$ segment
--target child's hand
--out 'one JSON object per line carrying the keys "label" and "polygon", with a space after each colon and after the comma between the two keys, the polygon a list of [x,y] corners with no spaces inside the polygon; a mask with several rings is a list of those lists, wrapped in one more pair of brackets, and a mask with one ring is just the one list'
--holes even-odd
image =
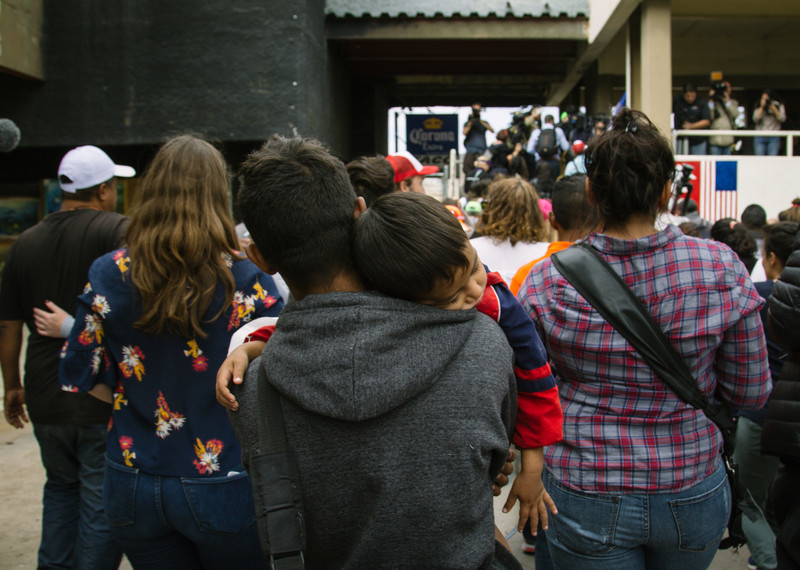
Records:
{"label": "child's hand", "polygon": [[243,381],[243,377],[251,360],[258,356],[266,343],[259,341],[253,341],[244,344],[233,350],[223,362],[218,371],[216,377],[216,398],[219,403],[226,408],[234,412],[238,410],[238,403],[229,388],[230,382],[240,385]]}
{"label": "child's hand", "polygon": [[529,519],[531,531],[535,536],[540,522],[543,529],[548,529],[548,508],[553,514],[557,514],[557,508],[542,484],[541,474],[522,471],[516,477],[503,511],[508,512],[513,506],[518,498],[520,502],[518,529],[521,533]]}
{"label": "child's hand", "polygon": [[520,504],[518,529],[521,533],[526,523],[530,518],[532,534],[536,534],[540,522],[545,531],[548,527],[548,508],[553,514],[557,514],[557,508],[543,486],[541,475],[544,467],[543,447],[525,449],[521,450],[522,464],[521,472],[517,474],[508,498],[502,512],[508,512],[519,498]]}

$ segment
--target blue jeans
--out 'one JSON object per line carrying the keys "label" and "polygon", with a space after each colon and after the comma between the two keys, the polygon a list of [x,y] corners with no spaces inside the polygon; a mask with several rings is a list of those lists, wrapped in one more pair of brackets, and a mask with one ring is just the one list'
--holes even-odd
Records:
{"label": "blue jeans", "polygon": [[678,140],[678,150],[677,154],[706,155],[707,153],[707,139],[704,139],[696,137],[680,137]]}
{"label": "blue jeans", "polygon": [[770,137],[758,136],[754,138],[754,149],[755,155],[765,155],[776,156],[779,154],[780,146],[780,137]]}
{"label": "blue jeans", "polygon": [[33,424],[33,431],[39,445],[42,461],[47,476],[43,494],[42,535],[38,555],[38,568],[117,569],[121,560],[121,551],[114,541],[103,510],[102,492],[107,429],[105,425],[76,426],[65,424]]}
{"label": "blue jeans", "polygon": [[250,480],[244,471],[227,477],[201,478],[173,477],[151,475],[107,459],[104,492],[106,508],[113,534],[135,569],[189,568],[222,569],[259,569],[268,567],[261,554]]}
{"label": "blue jeans", "polygon": [[742,516],[742,529],[747,539],[748,547],[759,569],[764,570],[773,570],[777,567],[776,552],[776,537],[765,516],[767,496],[775,478],[780,462],[777,456],[761,455],[761,441],[762,426],[745,417],[739,417],[736,427],[736,445],[732,460],[737,464],[741,481],[747,488],[762,511],[758,520],[752,522],[748,516]]}
{"label": "blue jeans", "polygon": [[709,145],[709,155],[731,155],[731,145],[724,146],[714,145]]}
{"label": "blue jeans", "polygon": [[545,487],[558,508],[558,514],[551,517],[547,537],[551,555],[556,568],[606,569],[610,570],[649,569],[681,570],[704,569],[711,564],[725,531],[730,511],[731,494],[725,471],[722,467],[706,479],[689,489],[681,492],[649,494],[590,494],[567,488],[561,484],[545,469],[544,478]]}

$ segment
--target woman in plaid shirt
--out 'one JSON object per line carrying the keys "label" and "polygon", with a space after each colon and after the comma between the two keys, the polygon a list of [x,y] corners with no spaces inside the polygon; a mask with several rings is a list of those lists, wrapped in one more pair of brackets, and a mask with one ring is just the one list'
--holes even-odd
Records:
{"label": "woman in plaid shirt", "polygon": [[[727,524],[731,495],[721,460],[722,435],[702,412],[684,403],[649,367],[641,357],[560,274],[549,259],[538,265],[520,288],[519,298],[542,334],[560,380],[560,394],[564,411],[564,440],[547,448],[545,485],[560,512],[552,517],[547,536],[556,566],[563,568],[705,568],[711,563]],[[597,138],[587,152],[587,194],[600,219],[601,230],[586,237],[586,241],[597,249],[645,306],[692,371],[704,393],[712,400],[725,400],[735,408],[759,408],[765,403],[771,388],[764,335],[759,310],[763,303],[737,256],[726,245],[683,235],[674,225],[658,232],[653,222],[669,200],[675,163],[669,144],[645,115],[624,108],[613,121],[613,128]]]}

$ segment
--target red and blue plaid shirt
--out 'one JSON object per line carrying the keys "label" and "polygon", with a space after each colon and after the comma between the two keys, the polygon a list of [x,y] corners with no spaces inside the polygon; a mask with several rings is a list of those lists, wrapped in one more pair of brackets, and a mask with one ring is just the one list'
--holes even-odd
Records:
{"label": "red and blue plaid shirt", "polygon": [[[564,441],[547,448],[546,460],[549,471],[566,486],[590,492],[611,493],[642,493],[678,491],[689,487],[713,472],[720,464],[721,434],[702,412],[681,401],[630,345],[559,273],[549,258],[533,268],[519,292],[519,299],[543,336],[557,374],[564,415]],[[762,302],[743,265],[729,247],[719,243],[683,236],[676,227],[670,226],[661,232],[636,240],[623,240],[593,233],[585,240],[598,250],[644,304],[688,366],[704,393],[712,400],[723,399],[739,409],[763,407],[771,388],[764,334],[759,312]]]}

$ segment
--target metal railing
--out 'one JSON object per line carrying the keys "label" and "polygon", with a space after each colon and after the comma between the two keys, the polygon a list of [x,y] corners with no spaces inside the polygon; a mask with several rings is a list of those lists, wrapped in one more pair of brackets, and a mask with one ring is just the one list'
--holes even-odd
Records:
{"label": "metal railing", "polygon": [[[711,130],[707,129],[697,130],[681,130],[672,130],[672,140],[675,154],[688,154],[680,151],[678,144],[678,137],[706,137],[718,135],[729,135],[737,138],[770,137],[784,138],[786,142],[786,148],[783,157],[794,157],[793,149],[795,140],[800,138],[800,131],[726,130]],[[463,156],[459,156],[455,150],[451,150],[448,163],[437,176],[442,176],[442,198],[458,198],[462,192],[465,178],[462,172]],[[736,154],[737,157],[752,156],[757,156]]]}
{"label": "metal railing", "polygon": [[676,154],[689,154],[679,152],[678,142],[678,137],[705,137],[723,135],[728,135],[740,138],[765,137],[786,139],[786,151],[784,156],[792,157],[795,137],[800,137],[800,131],[775,131],[753,130],[711,130],[707,129],[689,130],[681,129],[672,131],[672,138],[673,146]]}

